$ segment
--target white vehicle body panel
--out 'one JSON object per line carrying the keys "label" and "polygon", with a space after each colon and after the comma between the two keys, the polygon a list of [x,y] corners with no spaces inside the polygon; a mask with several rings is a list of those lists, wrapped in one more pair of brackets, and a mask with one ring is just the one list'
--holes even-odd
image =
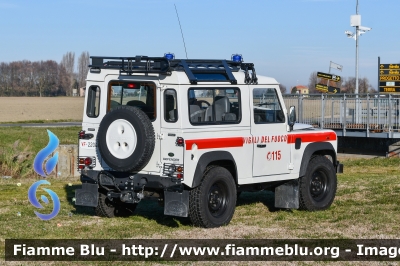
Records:
{"label": "white vehicle body panel", "polygon": [[[303,154],[309,142],[303,142],[300,149],[295,150],[295,144],[289,142],[290,135],[314,133],[319,132],[313,129],[306,125],[295,124],[294,129],[291,133],[287,122],[288,116],[281,93],[277,95],[282,106],[285,122],[273,124],[255,124],[253,111],[252,89],[257,88],[272,88],[279,91],[279,83],[273,78],[258,76],[258,85],[243,84],[244,73],[240,71],[233,73],[238,83],[220,82],[216,83],[204,82],[193,86],[184,72],[173,71],[170,76],[160,76],[156,74],[148,74],[120,75],[118,70],[108,69],[102,69],[100,74],[94,73],[88,73],[87,86],[100,86],[100,109],[98,117],[87,117],[87,105],[85,103],[82,129],[95,135],[90,141],[79,140],[79,157],[95,157],[96,164],[93,170],[112,170],[102,159],[97,149],[94,145],[101,121],[107,111],[108,97],[109,93],[108,84],[113,80],[125,81],[143,81],[155,83],[157,88],[156,99],[156,118],[152,123],[155,133],[155,149],[149,162],[139,173],[158,175],[162,176],[164,163],[174,163],[184,165],[184,184],[191,188],[198,162],[203,155],[210,152],[221,151],[230,153],[234,159],[237,172],[237,183],[241,185],[294,179],[298,178]],[[240,123],[234,124],[208,125],[192,125],[188,118],[188,90],[193,87],[210,88],[239,88],[241,93],[241,118]],[[175,123],[166,122],[163,113],[164,108],[163,93],[166,89],[174,89],[177,93],[177,101],[178,119]],[[185,140],[185,147],[176,146],[176,140],[179,136]],[[336,151],[337,144],[336,139],[324,140],[330,142]],[[222,143],[213,148],[211,143]],[[235,144],[231,146],[229,139],[234,140]],[[242,144],[238,144],[241,138]],[[228,143],[225,147],[223,143]]]}

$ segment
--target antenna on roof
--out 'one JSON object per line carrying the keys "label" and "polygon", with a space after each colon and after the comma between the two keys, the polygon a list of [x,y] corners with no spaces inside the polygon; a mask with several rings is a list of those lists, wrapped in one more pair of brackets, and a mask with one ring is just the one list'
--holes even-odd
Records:
{"label": "antenna on roof", "polygon": [[182,37],[185,50],[186,58],[187,60],[188,58],[186,48],[186,47],[185,43],[182,29],[178,13],[177,9],[175,4],[174,4],[178,20],[181,32]]}

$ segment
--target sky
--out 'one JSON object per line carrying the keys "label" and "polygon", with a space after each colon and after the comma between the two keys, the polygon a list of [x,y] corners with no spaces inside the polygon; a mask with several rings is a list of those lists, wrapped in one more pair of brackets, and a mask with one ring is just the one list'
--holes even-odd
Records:
{"label": "sky", "polygon": [[[134,56],[138,55],[161,56],[168,52],[174,53],[177,58],[187,58],[174,3],[177,8],[186,46],[187,57],[193,59],[230,59],[232,54],[242,54],[244,61],[254,63],[258,75],[273,77],[288,88],[298,85],[308,85],[310,74],[315,71],[328,72],[331,61],[343,66],[342,72],[332,68],[331,73],[346,77],[355,77],[355,69],[356,41],[345,36],[345,30],[354,32],[355,28],[350,26],[350,16],[356,14],[356,0],[250,0],[246,1],[232,0],[117,0],[109,1],[99,0],[0,0],[0,62],[53,60],[60,62],[64,53],[74,52],[77,58],[84,51],[88,51],[91,56]],[[362,25],[373,29],[359,37],[359,78],[366,77],[376,89],[378,81],[378,56],[383,64],[400,63],[400,20],[398,14],[400,7],[400,0],[359,0],[359,11]]]}

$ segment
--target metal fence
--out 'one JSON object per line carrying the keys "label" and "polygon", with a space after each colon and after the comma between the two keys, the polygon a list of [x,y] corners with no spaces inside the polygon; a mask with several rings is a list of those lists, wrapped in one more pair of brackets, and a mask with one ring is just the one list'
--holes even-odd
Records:
{"label": "metal fence", "polygon": [[300,94],[291,94],[289,95],[283,95],[286,107],[295,106],[297,113],[297,121],[300,123],[310,124],[319,128],[329,128],[341,133],[342,136],[351,135],[357,135],[356,132],[361,132],[360,136],[364,136],[368,137],[375,133],[386,134],[386,137],[400,137],[400,120],[399,109],[400,99],[398,95],[366,94],[358,94],[358,96],[354,94],[312,94],[308,95]]}

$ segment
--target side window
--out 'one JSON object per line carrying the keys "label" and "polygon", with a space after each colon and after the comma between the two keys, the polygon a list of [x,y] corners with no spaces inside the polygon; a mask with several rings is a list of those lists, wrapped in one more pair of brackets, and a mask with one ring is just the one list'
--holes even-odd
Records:
{"label": "side window", "polygon": [[220,88],[216,89],[212,88],[197,88],[195,89],[189,89],[188,94],[188,100],[189,120],[194,125],[210,124],[239,123],[241,119],[240,94],[240,90],[237,88]]}
{"label": "side window", "polygon": [[152,83],[122,81],[113,81],[109,83],[108,100],[108,111],[118,106],[124,105],[136,107],[140,109],[153,121],[156,119],[156,86]]}
{"label": "side window", "polygon": [[177,100],[177,95],[175,90],[173,89],[166,89],[164,93],[164,118],[166,122],[176,122],[178,119]]}
{"label": "side window", "polygon": [[98,117],[99,113],[100,99],[100,87],[96,86],[90,86],[88,91],[87,110],[87,116],[90,117]]}
{"label": "side window", "polygon": [[276,123],[284,123],[285,119],[278,96],[275,89],[271,88],[255,88],[253,91],[254,120],[255,124]]}

